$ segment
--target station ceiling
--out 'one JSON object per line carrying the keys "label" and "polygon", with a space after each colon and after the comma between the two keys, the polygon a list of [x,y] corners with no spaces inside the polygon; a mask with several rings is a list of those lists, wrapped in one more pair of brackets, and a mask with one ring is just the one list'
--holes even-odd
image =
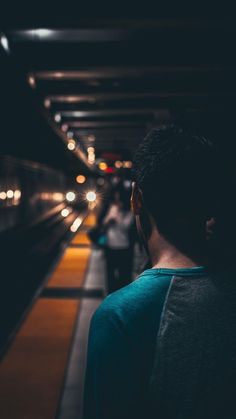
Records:
{"label": "station ceiling", "polygon": [[86,154],[86,149],[90,146],[94,146],[97,158],[107,152],[117,153],[124,159],[131,159],[138,144],[149,129],[170,121],[183,120],[196,124],[200,121],[215,123],[234,109],[236,92],[235,77],[235,59],[236,21],[231,17],[204,18],[198,17],[165,17],[159,18],[89,18],[66,20],[64,24],[62,19],[46,22],[47,26],[32,23],[6,25],[4,33],[9,41],[9,49],[16,62],[20,63],[24,69],[25,77],[33,90],[44,116],[50,123],[56,132],[61,134],[64,139],[72,135],[81,146],[81,150]]}

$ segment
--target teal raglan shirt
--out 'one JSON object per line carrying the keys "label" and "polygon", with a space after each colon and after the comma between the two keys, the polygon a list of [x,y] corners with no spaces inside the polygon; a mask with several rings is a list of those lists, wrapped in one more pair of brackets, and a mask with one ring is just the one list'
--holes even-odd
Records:
{"label": "teal raglan shirt", "polygon": [[149,269],[143,272],[134,282],[120,290],[108,296],[97,310],[92,319],[90,329],[84,399],[84,414],[83,419],[138,419],[145,418],[146,402],[150,377],[153,365],[156,340],[164,304],[173,276],[184,275],[189,276],[200,273],[205,268],[199,267],[181,269]]}

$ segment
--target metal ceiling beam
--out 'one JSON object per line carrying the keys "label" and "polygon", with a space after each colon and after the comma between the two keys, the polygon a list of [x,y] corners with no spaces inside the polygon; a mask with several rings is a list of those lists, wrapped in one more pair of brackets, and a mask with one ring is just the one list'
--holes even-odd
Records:
{"label": "metal ceiling beam", "polygon": [[62,117],[67,118],[77,118],[98,117],[115,116],[140,115],[148,115],[152,114],[154,117],[158,117],[164,113],[169,113],[168,110],[163,109],[161,110],[156,107],[152,107],[150,108],[141,108],[143,109],[135,108],[130,108],[124,109],[126,108],[116,109],[104,109],[100,110],[82,111],[78,110],[70,111],[61,111],[59,112]]}
{"label": "metal ceiling beam", "polygon": [[137,122],[131,121],[66,121],[66,123],[69,127],[74,128],[80,128],[87,129],[94,128],[98,129],[100,128],[104,129],[109,128],[120,128],[133,127],[137,129],[138,127],[143,128],[147,125],[146,124],[137,120]]}
{"label": "metal ceiling beam", "polygon": [[222,67],[204,66],[170,66],[166,67],[166,66],[130,67],[132,66],[124,67],[110,67],[106,67],[88,68],[80,68],[79,70],[69,71],[60,70],[56,71],[38,71],[34,73],[35,78],[41,80],[78,80],[101,79],[126,78],[154,77],[160,73],[164,74],[169,73],[189,73],[193,72],[202,73],[210,72],[213,73],[225,71]]}
{"label": "metal ceiling beam", "polygon": [[177,97],[192,97],[190,96],[204,97],[209,94],[202,92],[117,92],[113,91],[115,92],[91,93],[79,95],[69,95],[64,94],[52,95],[47,96],[46,99],[56,103],[61,103],[74,104],[84,102],[88,102],[93,103],[100,100],[111,101],[115,100],[130,99],[160,98]]}

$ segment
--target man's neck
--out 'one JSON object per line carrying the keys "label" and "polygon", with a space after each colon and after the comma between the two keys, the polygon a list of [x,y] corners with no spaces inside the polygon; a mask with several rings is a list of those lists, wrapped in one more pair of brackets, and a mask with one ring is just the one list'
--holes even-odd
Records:
{"label": "man's neck", "polygon": [[202,257],[196,258],[187,255],[183,253],[173,245],[157,232],[155,232],[150,238],[148,242],[149,253],[151,258],[152,266],[154,268],[168,268],[172,269],[183,268],[189,268],[194,267],[206,264]]}

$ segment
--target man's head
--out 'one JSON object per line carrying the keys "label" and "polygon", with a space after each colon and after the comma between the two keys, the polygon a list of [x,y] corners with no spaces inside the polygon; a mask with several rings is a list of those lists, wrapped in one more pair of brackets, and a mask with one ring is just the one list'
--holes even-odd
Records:
{"label": "man's head", "polygon": [[187,233],[192,229],[200,234],[200,229],[204,229],[207,220],[213,216],[216,199],[217,179],[217,168],[213,144],[205,138],[193,134],[178,127],[171,125],[152,130],[139,146],[134,159],[134,183],[132,199],[132,206],[137,220],[138,228],[147,241],[149,239],[154,223],[160,233],[171,241],[175,241],[177,235]]}

